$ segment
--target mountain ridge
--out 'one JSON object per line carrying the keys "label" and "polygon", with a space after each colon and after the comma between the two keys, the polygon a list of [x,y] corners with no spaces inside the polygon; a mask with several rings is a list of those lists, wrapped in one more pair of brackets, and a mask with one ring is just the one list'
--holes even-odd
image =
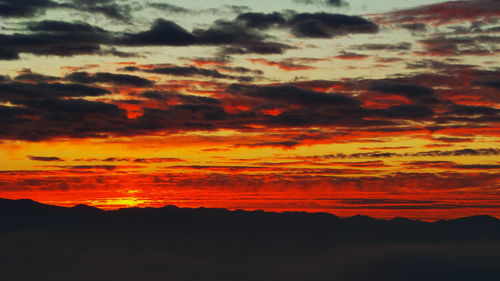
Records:
{"label": "mountain ridge", "polygon": [[[404,217],[396,217],[389,219],[381,219],[359,214],[348,217],[340,217],[332,213],[318,212],[286,211],[282,212],[278,212],[258,210],[245,210],[239,209],[233,210],[222,208],[212,208],[202,207],[192,208],[180,207],[173,205],[167,205],[160,207],[134,207],[122,208],[111,210],[106,210],[96,207],[84,204],[79,204],[70,207],[60,206],[42,203],[31,199],[10,199],[0,198],[0,212],[19,211],[49,211],[53,211],[70,212],[74,211],[101,214],[144,213],[142,214],[168,211],[171,212],[190,212],[223,213],[235,215],[250,215],[287,216],[327,218],[334,220],[373,222],[387,222],[404,223],[415,222],[428,223],[459,222],[495,222],[500,223],[500,219],[490,215],[477,215],[461,217],[449,219],[439,219],[435,221],[424,221],[417,219],[412,219]],[[5,214],[0,213],[0,216]]]}

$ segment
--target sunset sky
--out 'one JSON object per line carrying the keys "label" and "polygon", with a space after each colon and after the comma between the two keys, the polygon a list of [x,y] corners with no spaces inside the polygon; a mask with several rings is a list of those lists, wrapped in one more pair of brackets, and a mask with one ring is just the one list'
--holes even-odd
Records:
{"label": "sunset sky", "polygon": [[327,212],[342,216],[361,214],[379,218],[406,217],[429,220],[483,214],[500,217],[500,102],[500,0],[443,1],[437,0],[265,0],[145,0],[0,0],[0,198],[25,198],[62,206],[86,204],[106,209],[172,205],[183,207],[210,207],[253,210]]}

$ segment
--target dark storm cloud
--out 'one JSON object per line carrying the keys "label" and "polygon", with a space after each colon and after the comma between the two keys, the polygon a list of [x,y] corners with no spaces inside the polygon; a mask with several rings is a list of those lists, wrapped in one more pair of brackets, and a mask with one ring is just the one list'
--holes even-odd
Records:
{"label": "dark storm cloud", "polygon": [[24,17],[33,16],[44,13],[47,9],[55,7],[59,4],[55,2],[50,0],[2,0],[0,3],[0,17]]}
{"label": "dark storm cloud", "polygon": [[92,74],[85,72],[75,72],[65,77],[69,80],[73,82],[84,83],[109,83],[119,85],[130,85],[138,87],[149,87],[153,85],[153,81],[137,76],[131,75],[121,74],[117,74],[104,72],[100,72]]}

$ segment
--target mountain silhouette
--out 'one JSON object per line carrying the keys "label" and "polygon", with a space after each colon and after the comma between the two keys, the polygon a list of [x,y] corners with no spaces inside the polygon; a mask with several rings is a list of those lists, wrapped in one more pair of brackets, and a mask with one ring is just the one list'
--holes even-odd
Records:
{"label": "mountain silhouette", "polygon": [[500,220],[490,216],[477,216],[429,222],[400,218],[381,220],[361,215],[345,218],[325,213],[286,212],[282,213],[206,208],[179,208],[175,206],[156,208],[129,208],[107,211],[89,206],[60,207],[43,204],[30,200],[16,200],[0,199],[0,280],[17,281],[129,281],[142,280],[149,281],[164,280],[181,281],[185,280],[208,281],[224,280],[249,281],[261,280],[270,281],[321,281],[334,280],[342,281],[381,280],[385,281],[500,280]]}

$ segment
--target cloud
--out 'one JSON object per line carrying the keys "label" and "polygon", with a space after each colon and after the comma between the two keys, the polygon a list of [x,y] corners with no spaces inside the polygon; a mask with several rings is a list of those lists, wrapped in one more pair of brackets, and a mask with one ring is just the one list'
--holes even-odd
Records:
{"label": "cloud", "polygon": [[378,32],[378,26],[374,23],[360,17],[354,16],[349,16],[340,14],[318,13],[301,13],[293,16],[289,22],[291,26],[291,32],[298,37],[309,38],[331,38],[339,35],[365,33],[374,33]]}
{"label": "cloud", "polygon": [[200,68],[192,66],[157,66],[157,68],[153,65],[149,67],[142,67],[131,66],[125,67],[121,70],[128,71],[140,71],[150,73],[169,75],[173,76],[190,77],[201,77],[219,79],[227,79],[245,81],[249,82],[253,80],[253,78],[249,76],[236,76],[222,73],[217,70],[212,69]]}
{"label": "cloud", "polygon": [[476,106],[458,105],[454,105],[449,113],[449,114],[462,115],[496,115],[500,114],[500,110],[499,109],[483,106]]}
{"label": "cloud", "polygon": [[52,98],[75,97],[90,97],[101,96],[111,93],[107,90],[102,88],[88,86],[79,84],[67,83],[35,83],[8,82],[4,83],[0,83],[0,101],[20,102],[30,100],[34,100]]}
{"label": "cloud", "polygon": [[220,46],[225,47],[222,52],[229,54],[248,53],[271,54],[281,53],[286,49],[292,48],[282,43],[272,42],[265,40],[266,36],[250,30],[232,22],[224,21],[216,21],[212,26],[207,29],[196,29],[191,32],[189,32],[172,21],[161,19],[157,19],[149,30],[133,34],[126,34],[118,43],[125,45],[135,45],[144,46],[153,45],[160,46],[164,45],[173,46],[184,46],[205,45]]}
{"label": "cloud", "polygon": [[172,21],[161,19],[157,19],[149,30],[137,33],[133,33],[127,34],[121,39],[121,43],[125,45],[136,45],[140,46],[157,45],[184,46],[199,44],[199,39],[195,36]]}
{"label": "cloud", "polygon": [[85,12],[92,14],[101,14],[110,19],[112,19],[126,22],[130,21],[132,17],[131,12],[134,10],[130,4],[122,4],[117,1],[113,0],[70,0],[70,2],[60,6],[65,8],[69,8]]}
{"label": "cloud", "polygon": [[44,13],[47,9],[56,7],[59,4],[50,0],[2,0],[0,3],[0,16],[5,17],[24,17],[35,16]]}
{"label": "cloud", "polygon": [[61,80],[61,78],[53,76],[45,75],[31,72],[31,70],[26,70],[17,76],[16,76],[14,80],[20,81],[31,82],[43,83]]}
{"label": "cloud", "polygon": [[8,55],[7,58],[17,57],[19,53],[29,53],[37,55],[46,55],[71,56],[81,54],[99,54],[101,51],[101,44],[110,44],[113,39],[110,33],[100,28],[83,23],[73,23],[58,21],[48,21],[34,22],[28,23],[28,29],[35,33],[24,33],[0,34],[0,44]]}
{"label": "cloud", "polygon": [[52,162],[59,162],[64,161],[64,160],[58,157],[50,157],[32,156],[28,156],[28,158],[34,161]]}
{"label": "cloud", "polygon": [[294,64],[293,62],[287,61],[271,61],[264,59],[249,59],[247,60],[253,63],[257,63],[269,66],[274,66],[286,71],[296,71],[307,70],[316,69],[315,67],[303,64]]}
{"label": "cloud", "polygon": [[245,26],[245,27],[259,29],[268,29],[272,27],[277,27],[285,25],[287,21],[284,16],[280,13],[276,12],[268,14],[251,12],[249,13],[245,13],[238,15],[235,19],[235,21],[239,22]]}
{"label": "cloud", "polygon": [[92,74],[85,72],[75,72],[66,76],[67,79],[73,82],[84,83],[84,84],[93,83],[109,83],[119,85],[129,85],[139,87],[150,87],[154,85],[153,81],[137,76],[132,75],[118,74],[111,73],[105,72],[100,72]]}
{"label": "cloud", "polygon": [[327,5],[338,7],[347,5],[347,3],[345,1],[341,0],[327,0],[325,1]]}
{"label": "cloud", "polygon": [[283,103],[308,106],[312,105],[329,106],[358,106],[360,102],[353,98],[340,94],[330,94],[304,89],[289,85],[275,86],[261,86],[237,84],[232,84],[226,89],[227,93],[236,96],[243,96]]}
{"label": "cloud", "polygon": [[167,12],[167,13],[176,14],[178,13],[183,14],[193,13],[193,11],[180,6],[174,5],[167,3],[148,3],[148,6],[152,7],[152,8],[161,10]]}
{"label": "cloud", "polygon": [[440,101],[435,97],[434,92],[431,88],[415,84],[407,83],[395,82],[387,80],[376,80],[370,84],[368,90],[375,91],[388,94],[395,94],[402,95],[415,102],[420,103],[436,103]]}
{"label": "cloud", "polygon": [[328,159],[332,158],[337,159],[352,159],[375,158],[380,158],[403,157],[446,157],[451,156],[451,157],[474,156],[493,156],[500,155],[500,149],[492,148],[486,148],[482,149],[469,149],[451,150],[445,151],[439,150],[425,151],[409,153],[401,153],[378,151],[348,154],[342,153],[308,157],[299,159],[322,159],[320,158]]}
{"label": "cloud", "polygon": [[419,24],[428,22],[437,25],[456,23],[466,21],[473,21],[495,17],[500,15],[500,9],[498,5],[498,0],[463,0],[461,1],[449,1],[441,3],[426,5],[408,9],[396,11],[380,15],[383,22],[388,23],[415,23]]}
{"label": "cloud", "polygon": [[350,49],[357,50],[381,51],[407,51],[411,49],[412,45],[411,43],[407,42],[400,42],[402,43],[395,44],[373,43],[368,43],[360,45],[355,45],[350,47]]}
{"label": "cloud", "polygon": [[348,4],[346,1],[342,0],[294,0],[295,3],[307,4],[309,5],[314,4],[318,5],[320,4],[324,4],[328,6],[337,7],[347,6]]}
{"label": "cloud", "polygon": [[474,84],[486,86],[491,88],[498,89],[500,90],[500,80],[492,80],[488,81],[479,81]]}
{"label": "cloud", "polygon": [[181,94],[169,92],[153,91],[146,91],[141,94],[141,96],[150,99],[161,101],[168,101],[181,103],[186,104],[222,104],[218,99],[211,97],[188,95]]}

